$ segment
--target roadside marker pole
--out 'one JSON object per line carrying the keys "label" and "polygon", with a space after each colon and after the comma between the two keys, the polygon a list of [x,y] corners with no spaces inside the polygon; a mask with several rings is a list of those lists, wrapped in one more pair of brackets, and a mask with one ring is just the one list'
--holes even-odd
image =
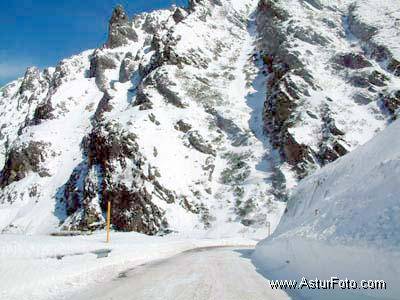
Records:
{"label": "roadside marker pole", "polygon": [[107,237],[106,242],[109,243],[110,239],[110,226],[111,210],[111,203],[112,202],[108,201],[107,206],[107,218],[106,223],[107,221],[106,225],[107,229]]}
{"label": "roadside marker pole", "polygon": [[271,223],[268,221],[267,220],[267,225],[266,223],[268,230],[268,237],[269,237],[271,233],[270,232],[271,228],[269,227],[271,227]]}

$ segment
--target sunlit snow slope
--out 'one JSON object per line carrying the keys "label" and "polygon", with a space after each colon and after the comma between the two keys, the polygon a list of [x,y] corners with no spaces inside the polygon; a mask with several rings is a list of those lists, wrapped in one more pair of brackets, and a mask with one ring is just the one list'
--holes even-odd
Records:
{"label": "sunlit snow slope", "polygon": [[[113,203],[113,225],[120,230],[133,230],[151,234],[172,231],[187,232],[208,230],[210,236],[249,234],[265,235],[268,221],[275,227],[285,206],[271,194],[271,180],[273,164],[267,139],[262,132],[262,111],[265,94],[265,79],[253,58],[256,36],[254,21],[251,17],[258,1],[245,1],[192,3],[188,9],[175,9],[142,14],[129,21],[121,8],[115,9],[110,25],[109,39],[104,47],[62,61],[57,67],[40,73],[37,69],[29,69],[25,78],[12,83],[2,90],[3,144],[4,153],[1,158],[5,164],[2,176],[0,199],[0,227],[3,232],[35,233],[52,231],[59,227],[63,229],[95,229],[104,226],[103,206],[109,198]],[[124,27],[126,32],[119,32],[117,26]]]}
{"label": "sunlit snow slope", "polygon": [[[287,210],[272,237],[261,242],[257,246],[254,258],[263,270],[277,278],[299,280],[303,277],[310,278],[328,279],[334,276],[356,280],[386,280],[387,290],[358,290],[353,292],[387,299],[398,299],[400,294],[399,284],[400,276],[400,204],[399,196],[400,192],[399,178],[400,174],[400,121],[396,121],[376,137],[353,152],[317,172],[300,183],[289,201]],[[315,299],[321,299],[324,291],[319,291]],[[343,295],[338,291],[337,299],[343,299]],[[309,293],[306,288],[305,293]]]}

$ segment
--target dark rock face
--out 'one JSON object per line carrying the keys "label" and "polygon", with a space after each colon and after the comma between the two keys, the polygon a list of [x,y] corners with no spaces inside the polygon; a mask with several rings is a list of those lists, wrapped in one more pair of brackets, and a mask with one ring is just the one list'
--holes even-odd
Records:
{"label": "dark rock face", "polygon": [[141,232],[147,234],[154,234],[158,232],[162,223],[162,213],[151,201],[151,195],[147,192],[145,188],[133,192],[123,185],[117,183],[111,188],[106,190],[104,194],[104,199],[112,199],[112,204],[114,208],[112,212],[112,223],[115,229],[123,231],[132,231]]}
{"label": "dark rock face", "polygon": [[189,10],[193,10],[196,5],[203,2],[205,0],[189,0]]}
{"label": "dark rock face", "polygon": [[328,40],[322,36],[318,34],[311,28],[304,28],[299,26],[291,27],[291,25],[288,29],[289,32],[293,34],[294,37],[299,39],[310,44],[316,44],[320,45],[325,46],[328,44]]}
{"label": "dark rock face", "polygon": [[356,103],[360,105],[367,105],[373,101],[373,100],[370,95],[364,92],[359,92],[355,94],[354,94],[353,98]]}
{"label": "dark rock face", "polygon": [[100,122],[103,118],[104,113],[106,112],[110,112],[112,109],[112,105],[110,104],[110,100],[112,99],[111,95],[106,91],[107,92],[104,92],[103,96],[99,103],[94,115],[94,120],[98,122]]}
{"label": "dark rock face", "polygon": [[400,107],[400,90],[397,91],[383,97],[382,102],[386,109],[387,109],[393,116]]}
{"label": "dark rock face", "polygon": [[179,8],[177,8],[174,13],[173,16],[174,21],[177,23],[178,23],[184,20],[187,14],[183,9]]}
{"label": "dark rock face", "polygon": [[133,74],[137,67],[133,57],[133,54],[130,52],[128,52],[122,61],[120,68],[119,77],[119,81],[123,83],[128,82],[131,78]]}
{"label": "dark rock face", "polygon": [[179,120],[176,124],[174,128],[179,131],[186,133],[192,129],[192,126],[189,124],[184,122],[183,120]]}
{"label": "dark rock face", "polygon": [[360,75],[355,75],[350,78],[350,82],[353,86],[361,88],[368,88],[370,85],[370,81],[367,75],[363,74],[358,74]]}
{"label": "dark rock face", "polygon": [[38,68],[34,67],[28,67],[26,71],[20,87],[19,89],[19,93],[22,94],[26,91],[32,91],[38,86],[40,78],[40,72]]}
{"label": "dark rock face", "polygon": [[[290,129],[295,127],[297,123],[302,121],[303,115],[300,108],[304,99],[309,96],[309,89],[318,90],[314,83],[313,77],[300,60],[292,44],[291,37],[314,45],[327,45],[330,41],[322,36],[313,33],[312,29],[306,30],[293,24],[283,24],[289,17],[289,13],[282,9],[275,0],[264,0],[259,2],[257,18],[256,18],[258,30],[261,35],[258,46],[268,74],[267,85],[267,96],[264,105],[264,127],[270,138],[272,145],[280,152],[282,159],[290,164],[296,172],[299,178],[303,178],[318,165],[322,165],[335,160],[346,153],[346,144],[343,139],[344,133],[336,125],[334,120],[329,111],[328,104],[322,111],[322,115],[318,116],[314,113],[308,111],[306,112],[312,119],[322,119],[322,138],[317,149],[297,141],[295,136]],[[372,66],[361,54],[350,53],[336,56],[334,60],[338,68],[348,68],[356,70]],[[354,86],[366,88],[370,86],[368,74],[356,73],[349,80]],[[309,5],[321,10],[324,6],[318,1],[303,1],[305,5]]]}
{"label": "dark rock face", "polygon": [[[271,133],[275,133],[273,140],[274,145],[278,145],[280,141],[280,134],[285,124],[289,119],[291,115],[294,111],[296,107],[296,103],[291,99],[289,95],[283,91],[278,91],[269,97],[269,101],[265,103],[264,109],[265,119],[265,127],[267,131]],[[278,86],[275,87],[278,88]]]}
{"label": "dark rock face", "polygon": [[179,37],[175,37],[172,32],[168,32],[162,39],[156,32],[153,36],[151,43],[151,47],[155,52],[152,58],[152,61],[149,65],[141,67],[141,74],[144,78],[158,67],[169,64],[170,65],[176,65],[181,68],[184,64],[197,66],[197,67],[206,69],[208,67],[209,61],[194,51],[183,56],[179,56],[175,51],[175,47],[178,41]]}
{"label": "dark rock face", "polygon": [[109,69],[113,69],[117,68],[117,63],[115,58],[108,54],[104,53],[99,49],[95,50],[90,59],[90,64],[89,77],[93,77],[96,79],[96,83],[99,89],[104,92],[107,90],[107,85],[108,85],[107,81],[105,77],[105,70]]}
{"label": "dark rock face", "polygon": [[138,147],[135,141],[135,135],[120,130],[116,124],[110,123],[100,124],[94,128],[84,143],[87,155],[89,166],[96,164],[110,168],[107,164],[114,160],[118,160],[124,166],[124,158],[135,159],[135,154],[138,150]]}
{"label": "dark rock face", "polygon": [[259,2],[258,6],[258,10],[259,12],[263,12],[267,14],[265,17],[270,19],[271,22],[275,21],[273,20],[274,18],[280,21],[285,21],[289,18],[289,14],[286,11],[279,7],[278,1],[274,0],[263,0]]}
{"label": "dark rock face", "polygon": [[72,223],[64,226],[64,230],[93,230],[101,228],[104,226],[104,220],[101,212],[98,208],[98,203],[94,199],[99,199],[99,180],[95,180],[100,175],[94,170],[88,170],[87,162],[83,162],[74,170],[65,186],[64,186],[62,198],[60,200],[65,204],[67,215],[71,217],[72,215]]}
{"label": "dark rock face", "polygon": [[[104,227],[104,220],[101,213],[106,210],[107,200],[112,202],[112,224],[117,230],[126,231],[135,231],[147,234],[157,234],[166,224],[161,210],[152,203],[152,195],[145,189],[144,182],[149,180],[143,171],[144,159],[139,152],[135,135],[120,129],[117,123],[99,123],[82,143],[87,159],[70,178],[69,182],[65,185],[63,198],[66,203],[67,211],[75,221],[70,229],[91,230]],[[119,176],[129,176],[132,180],[121,180]],[[118,174],[120,167],[123,172]]]}
{"label": "dark rock face", "polygon": [[107,69],[115,69],[117,66],[115,60],[110,56],[101,52],[101,50],[95,50],[90,59],[90,64],[89,77],[96,77],[98,76]]}
{"label": "dark rock face", "polygon": [[62,61],[57,64],[55,71],[53,75],[52,82],[52,86],[55,90],[56,89],[64,82],[66,77],[71,73],[71,71],[65,61]]}
{"label": "dark rock face", "polygon": [[311,151],[307,145],[302,144],[298,143],[293,135],[289,133],[286,133],[282,140],[283,142],[282,148],[282,152],[286,161],[294,167],[298,174],[301,178],[307,175],[308,169],[308,164],[313,161]]}
{"label": "dark rock face", "polygon": [[388,77],[381,73],[375,70],[375,71],[372,72],[368,77],[369,82],[374,85],[379,87],[383,87],[386,86],[386,81],[390,80],[389,79]]}
{"label": "dark rock face", "polygon": [[338,65],[346,68],[355,69],[360,69],[368,67],[371,67],[372,65],[363,55],[355,53],[347,53],[349,54],[345,54],[339,55],[334,58],[334,62]]}
{"label": "dark rock face", "polygon": [[357,17],[354,12],[356,7],[357,6],[353,5],[351,7],[350,5],[349,18],[349,23],[350,31],[357,37],[364,41],[368,41],[369,40],[376,34],[378,28],[372,27],[362,23]]}
{"label": "dark rock face", "polygon": [[323,9],[323,6],[319,0],[302,0],[307,3],[313,7],[320,10]]}
{"label": "dark rock face", "polygon": [[232,137],[239,138],[243,135],[244,135],[241,129],[236,125],[234,121],[225,118],[212,107],[207,105],[205,108],[207,113],[208,113],[214,117],[216,126],[220,129],[225,132]]}
{"label": "dark rock face", "polygon": [[42,142],[31,141],[28,144],[24,144],[16,148],[11,148],[8,154],[6,162],[1,174],[0,181],[0,187],[3,188],[8,185],[14,182],[18,181],[22,179],[31,171],[37,173],[42,177],[49,176],[49,172],[40,165],[44,162],[46,157],[46,149],[49,145]]}
{"label": "dark rock face", "polygon": [[176,86],[176,84],[171,81],[165,73],[161,72],[157,72],[154,75],[155,86],[158,92],[163,96],[167,103],[169,103],[179,108],[182,108],[186,107],[178,93],[174,91],[171,87]]}
{"label": "dark rock face", "polygon": [[46,100],[37,106],[34,112],[32,123],[33,125],[37,125],[41,123],[43,121],[41,120],[46,120],[53,119],[54,117],[54,115],[52,113],[54,109],[53,108],[50,99]]}
{"label": "dark rock face", "polygon": [[399,61],[395,59],[393,57],[388,65],[388,70],[394,74],[396,76],[400,76],[400,61]]}
{"label": "dark rock face", "polygon": [[152,42],[152,48],[157,52],[154,56],[154,65],[159,66],[166,64],[178,65],[179,66],[184,63],[188,64],[192,63],[185,57],[180,57],[175,53],[174,48],[176,41],[170,34],[166,40],[162,40],[158,35],[154,35]]}
{"label": "dark rock face", "polygon": [[107,48],[115,48],[126,45],[130,41],[137,42],[138,38],[137,34],[132,27],[132,25],[122,6],[118,5],[114,10],[111,18],[109,22],[109,33],[108,40],[106,44]]}
{"label": "dark rock face", "polygon": [[288,13],[280,8],[275,1],[269,0],[259,1],[257,20],[257,26],[261,36],[258,47],[263,52],[262,57],[269,74],[267,84],[267,97],[264,103],[264,128],[269,135],[273,146],[278,149],[283,159],[292,165],[300,177],[306,176],[309,166],[315,163],[312,155],[312,151],[308,146],[297,142],[295,138],[288,130],[295,124],[298,115],[297,109],[302,97],[306,97],[307,93],[303,88],[299,88],[292,78],[294,76],[298,76],[303,79],[306,84],[315,89],[312,82],[312,77],[298,58],[295,52],[291,52],[289,44],[287,31],[280,24],[288,18]]}
{"label": "dark rock face", "polygon": [[216,152],[210,144],[204,140],[204,138],[196,131],[192,131],[188,132],[188,140],[191,146],[200,152],[211,155],[215,156]]}
{"label": "dark rock face", "polygon": [[319,151],[317,155],[322,165],[324,165],[334,161],[340,157],[348,153],[348,150],[342,145],[346,142],[341,138],[344,136],[344,132],[339,129],[336,125],[335,121],[332,117],[328,106],[324,106],[322,110],[322,119],[323,123],[322,132],[322,140],[319,146]]}
{"label": "dark rock face", "polygon": [[139,106],[140,111],[141,110],[145,110],[152,109],[153,105],[149,97],[145,91],[144,90],[143,83],[138,86],[136,93],[136,99],[133,104],[133,106]]}

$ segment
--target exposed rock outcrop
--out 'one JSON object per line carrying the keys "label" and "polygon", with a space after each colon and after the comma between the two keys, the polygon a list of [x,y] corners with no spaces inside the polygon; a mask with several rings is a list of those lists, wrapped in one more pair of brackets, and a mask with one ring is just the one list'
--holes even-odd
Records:
{"label": "exposed rock outcrop", "polygon": [[118,5],[114,10],[109,23],[109,33],[108,40],[106,44],[107,48],[115,48],[126,45],[130,41],[136,42],[138,38],[137,34],[133,28],[131,23],[129,19],[122,6]]}
{"label": "exposed rock outcrop", "polygon": [[95,50],[90,59],[90,64],[89,77],[94,77],[97,85],[100,90],[104,92],[109,88],[109,84],[105,76],[105,71],[108,69],[113,69],[117,68],[117,61],[112,54],[109,54],[104,51],[100,49]]}
{"label": "exposed rock outcrop", "polygon": [[139,106],[139,109],[142,110],[147,110],[152,108],[153,106],[153,105],[148,95],[145,91],[144,89],[144,85],[143,83],[139,85],[136,91],[136,98],[133,104],[135,106]]}
{"label": "exposed rock outcrop", "polygon": [[31,91],[32,92],[40,83],[40,72],[38,68],[34,67],[28,67],[26,71],[23,79],[19,89],[19,93],[22,94],[27,91]]}
{"label": "exposed rock outcrop", "polygon": [[324,165],[334,161],[340,157],[348,153],[348,151],[344,145],[345,143],[342,137],[344,136],[344,132],[338,128],[335,122],[334,118],[332,118],[331,113],[328,106],[325,105],[322,109],[322,119],[323,123],[322,132],[322,140],[319,146],[319,151],[317,155],[323,166]]}
{"label": "exposed rock outcrop", "polygon": [[174,127],[175,129],[184,133],[186,133],[192,129],[192,126],[191,125],[187,123],[182,120],[179,120]]}
{"label": "exposed rock outcrop", "polygon": [[368,76],[368,81],[372,84],[379,87],[382,87],[386,86],[386,82],[390,79],[388,77],[381,73],[375,70]]}
{"label": "exposed rock outcrop", "polygon": [[177,85],[171,81],[165,73],[161,72],[156,72],[158,73],[154,74],[155,86],[158,92],[163,96],[167,103],[169,103],[179,108],[183,108],[187,106],[185,104],[182,100],[178,92],[174,91],[173,87]]}
{"label": "exposed rock outcrop", "polygon": [[127,52],[123,60],[122,61],[120,68],[119,77],[119,81],[123,83],[124,83],[130,80],[134,72],[137,68],[137,64],[134,59],[133,55],[131,52]]}
{"label": "exposed rock outcrop", "polygon": [[46,99],[45,101],[37,106],[34,112],[32,123],[33,125],[37,125],[41,123],[44,120],[49,120],[54,118],[53,111],[54,110],[52,106],[51,101],[50,99]]}
{"label": "exposed rock outcrop", "polygon": [[[153,204],[151,195],[147,190],[144,183],[148,179],[144,173],[144,159],[138,150],[138,146],[136,142],[136,137],[132,134],[120,129],[117,123],[99,123],[82,143],[86,153],[87,159],[64,187],[64,199],[70,216],[65,225],[66,227],[84,230],[91,230],[105,226],[102,213],[106,208],[107,201],[112,201],[112,223],[116,230],[141,232],[147,234],[154,234],[160,231],[166,224],[161,210]],[[121,168],[123,173],[118,172]]]}
{"label": "exposed rock outcrop", "polygon": [[187,15],[187,12],[181,8],[177,7],[173,15],[173,18],[176,23],[178,23],[184,20]]}
{"label": "exposed rock outcrop", "polygon": [[400,63],[399,58],[394,56],[391,48],[383,44],[382,39],[375,39],[374,37],[379,34],[380,29],[374,26],[363,21],[358,14],[358,6],[355,2],[355,4],[351,5],[349,9],[349,27],[350,31],[366,45],[365,50],[372,58],[379,62],[386,62],[387,67],[386,67],[388,71],[393,73],[396,76],[400,76]]}
{"label": "exposed rock outcrop", "polygon": [[371,67],[372,65],[362,54],[356,53],[348,53],[346,54],[342,54],[338,55],[334,58],[334,62],[339,66],[352,69],[360,69],[368,67]]}
{"label": "exposed rock outcrop", "polygon": [[272,144],[275,148],[279,149],[282,157],[292,165],[297,171],[300,176],[305,176],[310,164],[315,163],[313,159],[312,150],[308,146],[297,142],[296,139],[289,130],[295,123],[297,116],[296,110],[301,100],[301,97],[306,97],[306,90],[299,88],[292,77],[299,77],[308,85],[312,88],[316,88],[312,85],[312,77],[306,69],[304,65],[290,49],[288,45],[287,35],[280,23],[288,19],[288,13],[278,6],[275,1],[264,0],[259,2],[257,18],[257,26],[262,38],[261,39],[258,46],[262,53],[262,57],[268,71],[269,75],[267,83],[267,96],[264,106],[264,119],[265,129],[270,136]]}
{"label": "exposed rock outcrop", "polygon": [[0,182],[0,187],[3,188],[8,185],[12,183],[20,180],[26,177],[27,173],[31,171],[37,173],[40,177],[50,176],[47,169],[45,169],[42,165],[46,158],[46,149],[49,145],[42,142],[38,142],[32,141],[28,143],[20,145],[21,146],[11,148],[7,156],[7,159],[4,168],[1,173]]}
{"label": "exposed rock outcrop", "polygon": [[389,95],[383,96],[382,101],[383,104],[390,114],[395,115],[395,114],[400,107],[400,90],[398,90],[398,91],[390,93]]}
{"label": "exposed rock outcrop", "polygon": [[191,146],[195,149],[202,153],[211,155],[215,156],[216,154],[215,148],[214,150],[212,146],[212,145],[205,141],[198,131],[189,131],[188,134],[188,140]]}

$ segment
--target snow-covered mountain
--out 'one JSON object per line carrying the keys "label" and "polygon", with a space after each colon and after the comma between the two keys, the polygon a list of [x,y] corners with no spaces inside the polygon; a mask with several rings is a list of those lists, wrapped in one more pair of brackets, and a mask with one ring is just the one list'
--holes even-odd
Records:
{"label": "snow-covered mountain", "polygon": [[61,61],[56,67],[43,70],[28,68],[24,77],[0,89],[0,162],[2,169],[0,180],[0,230],[4,233],[46,233],[58,230],[92,230],[104,227],[104,211],[107,199],[112,201],[112,223],[116,230],[160,234],[176,231],[185,233],[206,232],[208,236],[266,236],[269,224],[274,230],[286,206],[285,201],[298,180],[362,145],[395,119],[400,103],[398,30],[399,4],[391,1],[263,0],[191,0],[186,8],[177,7],[142,14],[129,18],[120,6],[116,7],[110,20],[108,41],[102,46]]}

